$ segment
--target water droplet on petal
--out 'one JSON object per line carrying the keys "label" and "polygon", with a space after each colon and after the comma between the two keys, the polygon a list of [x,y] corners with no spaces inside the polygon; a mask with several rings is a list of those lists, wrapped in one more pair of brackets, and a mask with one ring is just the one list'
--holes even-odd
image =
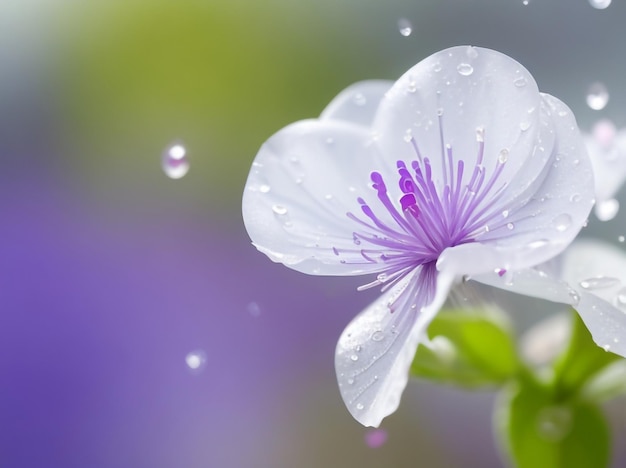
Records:
{"label": "water droplet on petal", "polygon": [[367,100],[364,94],[363,94],[359,92],[354,94],[353,98],[352,98],[354,103],[358,106],[364,106],[367,102]]}
{"label": "water droplet on petal", "polygon": [[478,57],[478,50],[473,46],[468,46],[466,51],[466,55],[471,59],[474,59]]}
{"label": "water droplet on petal", "polygon": [[572,217],[568,214],[564,213],[557,216],[553,219],[552,223],[555,229],[560,232],[564,232],[570,227],[572,223]]}
{"label": "water droplet on petal", "polygon": [[162,169],[167,176],[172,179],[179,179],[185,176],[188,172],[190,167],[186,149],[182,144],[177,143],[167,147],[162,156]]}
{"label": "water droplet on petal", "polygon": [[520,126],[521,131],[526,131],[530,128],[531,124],[530,122],[522,122],[521,121]]}
{"label": "water droplet on petal", "polygon": [[508,228],[506,229],[513,230],[515,226],[514,225],[513,223],[507,223],[506,227]]}
{"label": "water droplet on petal", "polygon": [[545,408],[540,412],[537,418],[537,430],[539,435],[543,438],[550,441],[556,442],[561,440],[570,432],[572,424],[572,414],[570,409],[566,407],[555,406]]}
{"label": "water droplet on petal", "polygon": [[413,30],[412,24],[411,23],[408,19],[404,18],[400,18],[397,23],[399,32],[402,36],[406,37],[410,36]]}
{"label": "water droplet on petal", "polygon": [[622,308],[626,307],[626,287],[620,289],[617,294],[615,300],[617,306]]}
{"label": "water droplet on petal", "polygon": [[376,330],[378,331],[373,332],[371,336],[371,340],[377,342],[379,342],[383,340],[384,338],[384,333],[380,330]]}
{"label": "water droplet on petal", "polygon": [[279,216],[286,215],[288,212],[287,208],[281,205],[276,204],[272,206],[272,211],[277,215],[281,215]]}
{"label": "water droplet on petal", "polygon": [[572,305],[574,306],[578,305],[580,301],[580,297],[578,293],[575,290],[571,289],[568,292],[568,294],[572,301]]}
{"label": "water droplet on petal", "polygon": [[353,361],[358,361],[359,358],[358,355],[354,354],[350,356],[350,359]]}
{"label": "water droplet on petal", "polygon": [[498,158],[499,163],[504,164],[508,159],[509,155],[509,151],[507,148],[503,148],[499,153]]}
{"label": "water droplet on petal", "polygon": [[509,215],[509,210],[503,210],[502,213],[503,218],[507,218]]}
{"label": "water droplet on petal", "polygon": [[195,350],[190,352],[186,355],[185,360],[187,366],[192,372],[197,373],[202,371],[206,362],[206,353],[201,350]]}
{"label": "water droplet on petal", "polygon": [[600,10],[608,8],[611,4],[613,0],[589,0],[589,4],[594,8]]}
{"label": "water droplet on petal", "polygon": [[468,76],[472,74],[474,70],[473,69],[472,65],[471,65],[467,63],[462,63],[457,66],[457,72],[463,76]]}
{"label": "water droplet on petal", "polygon": [[596,205],[595,210],[596,217],[601,221],[609,221],[613,219],[617,214],[619,210],[619,202],[615,199],[610,199],[601,202]]}
{"label": "water droplet on petal", "polygon": [[588,90],[586,98],[587,105],[594,110],[602,110],[607,104],[609,100],[609,95],[608,91],[606,87],[602,82],[596,82],[591,84]]}
{"label": "water droplet on petal", "polygon": [[356,406],[356,407],[358,410],[362,410],[364,409],[364,405],[360,403],[359,402]]}
{"label": "water droplet on petal", "polygon": [[417,89],[417,85],[415,81],[414,80],[410,80],[408,84],[407,91],[410,93],[415,93]]}
{"label": "water droplet on petal", "polygon": [[527,81],[526,77],[522,76],[518,76],[513,82],[514,86],[520,88],[525,87],[527,83]]}
{"label": "water droplet on petal", "polygon": [[618,235],[618,242],[623,243],[625,242],[626,238],[624,235],[620,235],[619,237]]}
{"label": "water droplet on petal", "polygon": [[386,430],[378,428],[379,429],[372,429],[366,432],[365,437],[365,442],[367,446],[374,449],[378,448],[382,446],[387,442],[388,436]]}
{"label": "water droplet on petal", "polygon": [[593,290],[609,288],[614,287],[621,284],[621,282],[618,278],[601,276],[596,276],[582,281],[579,283],[582,288],[589,290]]}
{"label": "water droplet on petal", "polygon": [[570,196],[570,202],[576,203],[581,201],[582,198],[580,194],[576,193],[575,193]]}
{"label": "water droplet on petal", "polygon": [[611,349],[609,344],[606,344],[602,346],[602,348],[605,352],[609,352],[610,350]]}
{"label": "water droplet on petal", "polygon": [[266,184],[263,184],[259,186],[259,191],[262,193],[266,193],[270,192],[271,188],[270,186]]}
{"label": "water droplet on petal", "polygon": [[442,70],[442,66],[440,62],[436,62],[433,67],[433,71],[438,72]]}

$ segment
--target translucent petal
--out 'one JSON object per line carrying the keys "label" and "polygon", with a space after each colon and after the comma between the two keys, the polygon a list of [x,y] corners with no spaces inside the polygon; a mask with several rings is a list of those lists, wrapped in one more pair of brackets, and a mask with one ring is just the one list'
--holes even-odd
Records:
{"label": "translucent petal", "polygon": [[320,116],[321,120],[328,119],[341,120],[368,127],[370,127],[380,102],[384,95],[393,85],[393,81],[373,80],[369,80],[355,83],[350,86],[337,95],[325,109]]}
{"label": "translucent petal", "polygon": [[[478,157],[477,129],[484,129],[484,167],[491,168],[497,164],[502,150],[508,150],[508,161],[503,172],[503,180],[509,180],[529,159],[537,142],[540,96],[535,81],[524,67],[506,55],[487,49],[464,46],[452,48],[436,53],[420,62],[401,77],[383,99],[372,128],[380,134],[380,144],[388,154],[393,154],[396,159],[415,160],[414,150],[405,138],[408,134],[413,136],[423,156],[438,161],[444,159],[444,145],[450,145],[453,152],[464,160],[466,167],[474,167]],[[433,171],[439,179],[443,178],[442,164],[433,164]],[[472,174],[469,170],[465,175],[466,182]]]}
{"label": "translucent petal", "polygon": [[[346,212],[361,214],[358,196],[375,204],[376,193],[369,185],[372,168],[384,166],[368,132],[361,127],[335,120],[319,121],[300,121],[283,129],[269,139],[261,148],[254,162],[245,187],[242,206],[244,223],[255,246],[275,261],[283,263],[291,268],[311,274],[334,275],[352,275],[378,271],[381,266],[364,258],[360,245],[355,244],[352,233],[359,226],[347,217]],[[381,219],[392,222],[388,213],[380,211]],[[367,251],[367,258],[377,257],[377,251]]]}
{"label": "translucent petal", "polygon": [[595,175],[596,197],[599,204],[612,198],[622,186],[626,178],[626,130],[622,130],[609,141],[604,141],[597,136],[587,135],[584,136],[584,141],[590,157]]}
{"label": "translucent petal", "polygon": [[[496,247],[501,259],[501,268],[518,269],[529,267],[542,263],[557,255],[571,243],[587,220],[594,201],[593,172],[572,113],[560,100],[548,95],[543,95],[543,100],[549,108],[552,119],[552,128],[556,137],[550,160],[543,174],[512,201],[510,206],[503,207],[511,210],[509,216],[496,227],[478,238],[480,242]],[[519,182],[513,179],[511,186]]]}
{"label": "translucent petal", "polygon": [[591,334],[595,342],[606,350],[620,355],[626,357],[626,310],[623,308],[618,308],[594,294],[582,291],[579,304],[575,307]]}
{"label": "translucent petal", "polygon": [[[431,278],[432,284],[427,284],[414,274],[408,276],[354,318],[341,335],[336,349],[335,364],[340,391],[348,410],[362,425],[378,427],[384,417],[395,411],[399,404],[401,395],[408,381],[410,367],[420,340],[424,338],[426,328],[445,300],[452,282],[452,276],[441,272],[436,279],[436,290],[433,301],[424,308],[423,299],[426,290],[435,288],[434,274]],[[389,307],[390,302],[394,302],[392,314]]]}

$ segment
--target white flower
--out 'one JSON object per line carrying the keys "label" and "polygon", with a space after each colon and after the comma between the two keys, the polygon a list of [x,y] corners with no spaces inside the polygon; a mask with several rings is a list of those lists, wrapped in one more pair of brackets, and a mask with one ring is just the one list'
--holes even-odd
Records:
{"label": "white flower", "polygon": [[595,214],[600,221],[607,221],[614,218],[619,208],[619,202],[613,198],[620,188],[626,178],[626,129],[617,130],[610,120],[604,119],[597,122],[594,126],[591,134],[582,134],[593,167],[596,191],[596,199]]}
{"label": "white flower", "polygon": [[304,273],[320,275],[377,275],[364,288],[381,285],[384,294],[349,323],[336,347],[335,365],[341,394],[351,414],[364,425],[376,426],[397,408],[418,343],[424,339],[426,327],[443,304],[453,283],[463,276],[491,273],[506,279],[511,271],[533,267],[560,253],[575,237],[589,214],[593,201],[593,174],[572,112],[558,99],[539,92],[532,76],[517,62],[495,51],[470,47],[455,47],[432,55],[409,70],[396,82],[369,81],[355,84],[338,95],[317,119],[297,122],[279,131],[262,146],[253,164],[243,196],[243,219],[254,245],[273,260]]}
{"label": "white flower", "polygon": [[577,240],[559,257],[553,262],[515,273],[507,284],[495,274],[479,275],[473,278],[480,282],[525,295],[570,305],[577,310],[596,343],[604,349],[626,357],[626,254],[620,249],[605,243],[591,240]]}

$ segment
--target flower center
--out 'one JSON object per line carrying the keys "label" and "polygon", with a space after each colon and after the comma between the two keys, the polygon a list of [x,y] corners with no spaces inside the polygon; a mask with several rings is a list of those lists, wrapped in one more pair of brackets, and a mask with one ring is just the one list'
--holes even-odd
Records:
{"label": "flower center", "polygon": [[[376,280],[358,289],[365,289],[385,283],[383,291],[417,267],[435,263],[443,251],[447,248],[475,241],[483,234],[490,231],[489,223],[497,221],[492,227],[499,228],[506,224],[504,212],[497,209],[498,196],[507,184],[496,185],[505,164],[508,151],[502,151],[489,177],[483,164],[484,142],[484,132],[482,128],[477,128],[478,152],[471,176],[464,183],[465,163],[462,159],[455,161],[451,145],[442,145],[441,165],[443,181],[433,180],[433,169],[430,159],[422,156],[414,139],[410,140],[417,158],[410,163],[410,167],[402,160],[397,161],[398,183],[402,194],[396,202],[390,198],[383,176],[377,170],[371,173],[372,188],[376,191],[378,200],[394,222],[385,221],[359,196],[358,201],[366,220],[348,211],[347,216],[360,226],[353,234],[354,243],[361,247],[360,254],[364,263],[381,263],[381,271]],[[335,255],[341,255],[341,251],[334,248]]]}

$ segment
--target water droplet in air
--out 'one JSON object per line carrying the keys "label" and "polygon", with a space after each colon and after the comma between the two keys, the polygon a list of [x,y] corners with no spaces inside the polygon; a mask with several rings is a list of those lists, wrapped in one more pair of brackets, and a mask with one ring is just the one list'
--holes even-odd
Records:
{"label": "water droplet in air", "polygon": [[246,308],[247,308],[248,313],[253,317],[259,317],[261,314],[261,309],[258,303],[256,302],[251,302],[249,303],[248,303]]}
{"label": "water droplet in air", "polygon": [[618,278],[601,276],[596,276],[582,281],[579,283],[581,287],[588,290],[592,290],[610,288],[621,284],[621,282]]}
{"label": "water droplet in air", "polygon": [[360,93],[355,93],[352,99],[353,99],[354,104],[356,104],[358,106],[364,106],[367,102],[365,95],[359,92]]}
{"label": "water droplet in air", "polygon": [[527,81],[526,77],[522,76],[518,76],[513,82],[514,86],[520,88],[525,87],[527,83]]}
{"label": "water droplet in air", "polygon": [[619,204],[618,200],[614,199],[609,199],[596,204],[595,209],[595,213],[597,218],[601,221],[609,221],[613,219],[617,214],[619,210]]}
{"label": "water droplet in air", "polygon": [[509,150],[505,148],[501,150],[498,157],[498,161],[502,164],[503,164],[508,160],[509,154]]}
{"label": "water droplet in air", "polygon": [[566,407],[554,406],[545,408],[540,412],[537,418],[537,428],[539,435],[545,439],[556,442],[561,440],[570,432],[572,424],[572,417],[571,410]]}
{"label": "water droplet in air", "polygon": [[557,216],[553,219],[552,223],[556,230],[560,232],[564,232],[570,227],[572,223],[572,217],[568,214],[564,213]]}
{"label": "water droplet in air", "polygon": [[174,179],[179,179],[185,176],[188,172],[190,167],[186,149],[182,144],[177,143],[167,147],[162,156],[162,169],[169,178]]}
{"label": "water droplet in air", "polygon": [[589,4],[594,8],[600,10],[608,8],[611,4],[613,0],[589,0]]}
{"label": "water droplet in air", "polygon": [[457,66],[457,72],[463,76],[468,76],[472,74],[474,70],[473,71],[473,67],[470,64],[466,63],[462,63]]}
{"label": "water droplet in air", "polygon": [[384,338],[384,333],[380,330],[376,330],[378,331],[373,332],[371,336],[371,340],[374,341],[379,342],[383,340]]}
{"label": "water droplet in air", "polygon": [[206,362],[206,353],[201,350],[196,350],[191,352],[186,355],[185,360],[186,364],[191,371],[195,373],[201,372]]}
{"label": "water droplet in air", "polygon": [[382,446],[386,443],[388,436],[386,430],[382,429],[372,429],[367,431],[365,435],[365,442],[367,446],[374,449],[378,448]]}
{"label": "water droplet in air", "polygon": [[591,84],[588,90],[586,98],[587,105],[594,110],[602,110],[607,104],[609,100],[609,95],[608,91],[606,87],[603,83],[599,82],[595,82]]}
{"label": "water droplet in air", "polygon": [[289,212],[288,211],[287,208],[281,205],[276,204],[272,206],[272,210],[275,214],[280,216],[285,215]]}
{"label": "water droplet in air", "polygon": [[618,235],[618,242],[623,243],[625,242],[626,238],[624,235],[620,235],[619,237]]}
{"label": "water droplet in air", "polygon": [[523,0],[522,3],[525,7],[526,6],[529,4],[529,0]]}
{"label": "water droplet in air", "polygon": [[400,18],[397,23],[399,32],[402,36],[407,37],[411,35],[413,28],[411,23],[408,19],[404,18]]}

